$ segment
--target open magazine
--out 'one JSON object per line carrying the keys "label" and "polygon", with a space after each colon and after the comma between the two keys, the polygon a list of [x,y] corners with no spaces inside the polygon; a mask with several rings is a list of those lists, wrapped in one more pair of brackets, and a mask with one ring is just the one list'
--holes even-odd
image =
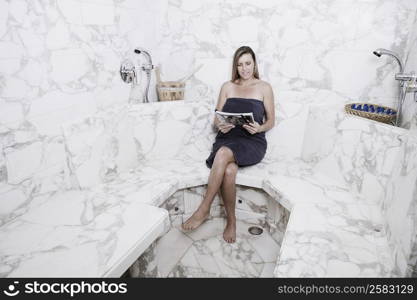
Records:
{"label": "open magazine", "polygon": [[253,113],[252,112],[246,113],[230,113],[226,112],[216,111],[216,116],[220,122],[225,123],[229,123],[235,125],[241,125],[251,123],[255,122],[254,121]]}

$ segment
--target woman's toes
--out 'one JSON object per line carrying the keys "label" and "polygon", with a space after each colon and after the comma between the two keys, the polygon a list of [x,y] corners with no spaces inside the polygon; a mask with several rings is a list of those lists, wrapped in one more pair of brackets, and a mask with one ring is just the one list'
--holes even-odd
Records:
{"label": "woman's toes", "polygon": [[184,231],[188,231],[189,229],[189,227],[187,223],[183,223],[182,226],[181,226]]}

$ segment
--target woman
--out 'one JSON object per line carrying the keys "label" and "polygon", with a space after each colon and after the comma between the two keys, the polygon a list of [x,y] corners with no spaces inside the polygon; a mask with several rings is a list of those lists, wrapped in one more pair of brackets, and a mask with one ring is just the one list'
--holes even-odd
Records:
{"label": "woman", "polygon": [[207,190],[203,201],[194,213],[182,226],[184,231],[194,230],[204,222],[209,215],[211,205],[216,194],[220,188],[227,217],[227,223],[223,235],[224,240],[229,243],[234,243],[236,239],[236,220],[235,211],[236,191],[235,180],[238,167],[253,165],[260,162],[265,155],[267,144],[265,137],[265,132],[273,127],[275,122],[274,99],[273,92],[270,84],[259,79],[258,67],[255,54],[250,47],[242,46],[234,53],[232,73],[232,80],[223,84],[218,99],[216,110],[227,112],[253,112],[255,121],[247,125],[237,126],[225,123],[220,123],[218,119],[214,118],[214,124],[219,130],[211,153],[205,162],[211,170],[209,177]]}

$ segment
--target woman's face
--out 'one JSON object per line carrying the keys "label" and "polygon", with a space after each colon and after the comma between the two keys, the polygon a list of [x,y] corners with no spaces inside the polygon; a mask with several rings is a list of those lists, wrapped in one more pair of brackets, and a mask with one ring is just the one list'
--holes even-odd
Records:
{"label": "woman's face", "polygon": [[253,77],[254,71],[254,62],[252,57],[251,54],[247,53],[245,54],[244,54],[238,59],[237,66],[238,73],[241,78],[247,80],[245,79],[250,79]]}

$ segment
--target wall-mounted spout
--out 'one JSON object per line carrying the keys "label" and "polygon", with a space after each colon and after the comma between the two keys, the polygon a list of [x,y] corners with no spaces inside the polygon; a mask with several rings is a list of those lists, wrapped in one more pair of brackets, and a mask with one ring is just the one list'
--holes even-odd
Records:
{"label": "wall-mounted spout", "polygon": [[386,49],[380,48],[379,48],[374,51],[373,50],[373,54],[379,57],[380,57],[383,55],[388,55],[392,57],[396,60],[399,65],[400,69],[400,73],[403,73],[403,65],[397,53],[394,52]]}
{"label": "wall-mounted spout", "polygon": [[417,81],[416,75],[413,72],[408,74],[403,72],[404,70],[403,65],[400,58],[398,54],[392,51],[383,48],[379,48],[372,52],[375,55],[379,57],[383,55],[387,55],[393,57],[397,62],[400,68],[400,72],[395,74],[395,80],[400,81],[399,88],[399,94],[397,108],[397,114],[395,122],[395,126],[400,126],[402,111],[402,105],[405,99],[406,93],[414,91],[413,88],[414,87],[413,82]]}

